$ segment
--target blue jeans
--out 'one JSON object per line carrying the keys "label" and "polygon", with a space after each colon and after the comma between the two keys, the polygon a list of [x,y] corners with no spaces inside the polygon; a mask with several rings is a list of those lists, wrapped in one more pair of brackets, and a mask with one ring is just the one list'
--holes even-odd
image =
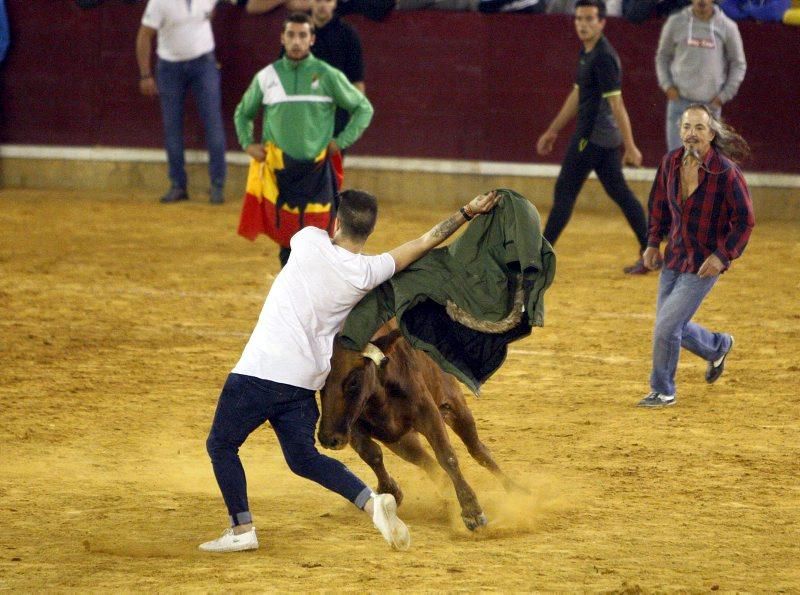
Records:
{"label": "blue jeans", "polygon": [[680,119],[684,111],[691,105],[695,103],[704,103],[718,119],[721,117],[721,109],[708,103],[695,101],[680,97],[677,100],[667,101],[666,116],[666,127],[667,149],[669,152],[683,145],[680,136]]}
{"label": "blue jeans", "polygon": [[297,475],[307,478],[341,495],[362,509],[372,491],[342,463],[318,452],[315,446],[314,433],[319,414],[314,391],[244,375],[230,373],[220,395],[215,416],[206,444],[212,463],[214,472],[233,525],[238,525],[252,522],[248,504],[245,473],[238,453],[239,448],[250,434],[268,420],[278,439],[288,466]]}
{"label": "blue jeans", "polygon": [[156,71],[164,127],[165,143],[169,167],[169,175],[172,185],[185,189],[187,185],[187,177],[185,169],[183,125],[186,93],[191,88],[204,127],[206,142],[209,153],[209,176],[211,184],[220,187],[224,186],[226,174],[225,151],[225,132],[222,117],[221,103],[220,76],[214,53],[211,52],[195,59],[173,63],[162,59],[158,60]]}
{"label": "blue jeans", "polygon": [[690,321],[717,280],[718,276],[702,278],[692,273],[680,273],[664,267],[660,276],[653,341],[653,360],[650,381],[651,390],[667,395],[675,395],[675,376],[681,347],[708,361],[712,361],[722,356],[730,346],[730,336],[722,333],[714,333]]}

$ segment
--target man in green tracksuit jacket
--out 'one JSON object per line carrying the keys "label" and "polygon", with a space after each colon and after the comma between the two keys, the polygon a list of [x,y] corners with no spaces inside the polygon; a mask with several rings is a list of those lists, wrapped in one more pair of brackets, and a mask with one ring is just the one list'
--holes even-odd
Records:
{"label": "man in green tracksuit jacket", "polygon": [[[373,109],[367,98],[349,82],[344,74],[311,54],[314,37],[313,25],[309,16],[303,13],[292,13],[284,22],[281,40],[285,53],[282,58],[258,72],[235,110],[234,119],[238,140],[248,155],[259,162],[276,163],[267,154],[270,149],[277,149],[283,170],[299,166],[300,175],[289,175],[289,180],[304,178],[302,161],[310,174],[309,165],[327,158],[350,146],[360,137],[371,121]],[[344,109],[351,114],[350,121],[337,137],[333,136],[336,107]],[[254,120],[263,108],[262,142],[253,142]],[[329,168],[325,168],[331,184],[328,200],[332,200],[335,190]],[[319,188],[318,180],[310,184],[306,178],[301,186]],[[277,182],[281,193],[292,190],[282,187],[280,176]],[[288,259],[288,247],[281,252]]]}

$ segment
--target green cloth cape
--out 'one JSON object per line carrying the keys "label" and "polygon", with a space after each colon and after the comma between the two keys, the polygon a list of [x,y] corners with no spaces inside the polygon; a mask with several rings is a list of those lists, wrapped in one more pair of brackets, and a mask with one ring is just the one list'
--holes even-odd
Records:
{"label": "green cloth cape", "polygon": [[[530,334],[532,327],[544,325],[544,291],[553,283],[556,267],[555,252],[541,233],[540,217],[536,209],[526,198],[511,190],[499,188],[504,197],[490,213],[476,217],[461,236],[448,246],[434,250],[365,296],[349,315],[339,339],[345,348],[362,351],[379,326],[396,315],[403,335],[414,347],[426,351],[443,370],[452,374],[478,395],[481,386],[505,361],[508,343]],[[449,300],[478,320],[494,322],[503,320],[511,310],[521,274],[524,310],[521,321],[513,329],[500,333],[490,333],[474,330],[452,320],[446,313],[445,306]]]}

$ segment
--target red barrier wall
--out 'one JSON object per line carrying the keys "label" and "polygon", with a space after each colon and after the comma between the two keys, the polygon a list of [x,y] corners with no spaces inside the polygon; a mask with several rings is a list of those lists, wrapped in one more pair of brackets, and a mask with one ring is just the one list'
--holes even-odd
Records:
{"label": "red barrier wall", "polygon": [[[562,15],[494,15],[424,11],[392,14],[384,23],[348,16],[361,33],[366,50],[368,95],[377,109],[373,124],[352,150],[353,154],[522,162],[544,161],[534,151],[535,140],[558,110],[572,83],[578,47],[570,16]],[[0,143],[161,147],[161,121],[157,103],[139,95],[133,42],[144,5],[111,1],[96,10],[79,10],[71,0],[7,0],[13,43],[0,72]],[[724,108],[724,115],[750,141],[755,153],[747,169],[800,173],[800,157],[797,150],[800,81],[800,30],[785,25],[740,23],[749,69],[738,96]],[[611,17],[605,30],[624,62],[623,94],[646,165],[654,167],[664,150],[664,98],[655,81],[654,57],[661,21],[636,25]],[[224,107],[230,148],[237,148],[230,115],[255,72],[277,57],[282,12],[252,17],[232,5],[220,6],[215,23],[219,59],[223,66]],[[191,107],[186,136],[190,147],[202,147],[202,131]],[[566,146],[566,130],[548,162],[557,162]]]}

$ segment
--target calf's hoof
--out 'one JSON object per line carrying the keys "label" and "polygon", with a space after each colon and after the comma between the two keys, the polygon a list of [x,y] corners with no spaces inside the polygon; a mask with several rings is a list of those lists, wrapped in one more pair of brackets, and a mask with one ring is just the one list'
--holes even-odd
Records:
{"label": "calf's hoof", "polygon": [[388,493],[393,495],[395,499],[398,508],[402,503],[404,495],[398,484],[392,479],[391,482],[384,484],[379,482],[378,489],[378,493]]}
{"label": "calf's hoof", "polygon": [[462,515],[462,519],[465,525],[470,531],[474,531],[478,529],[487,525],[488,521],[485,515],[482,512],[477,515],[471,516]]}

